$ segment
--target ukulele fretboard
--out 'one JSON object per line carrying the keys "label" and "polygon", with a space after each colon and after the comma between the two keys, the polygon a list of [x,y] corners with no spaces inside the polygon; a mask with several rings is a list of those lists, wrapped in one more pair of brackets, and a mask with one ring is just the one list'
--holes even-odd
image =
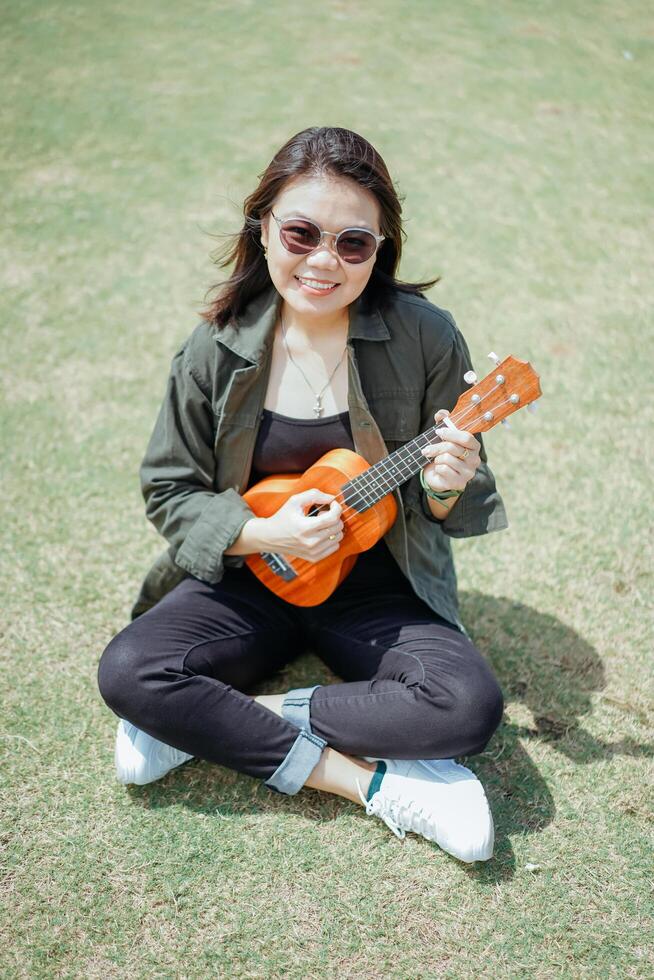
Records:
{"label": "ukulele fretboard", "polygon": [[344,485],[341,492],[345,504],[359,512],[363,512],[415,475],[427,464],[428,459],[420,450],[426,446],[442,440],[435,425],[390,454]]}

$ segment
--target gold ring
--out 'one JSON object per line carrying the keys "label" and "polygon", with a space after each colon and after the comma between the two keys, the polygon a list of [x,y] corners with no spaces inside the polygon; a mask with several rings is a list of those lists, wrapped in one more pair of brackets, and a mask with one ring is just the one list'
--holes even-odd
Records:
{"label": "gold ring", "polygon": [[329,535],[329,540],[334,540],[336,539],[336,535]]}
{"label": "gold ring", "polygon": [[469,454],[470,450],[466,448],[463,453],[461,457],[459,457],[463,460],[466,459]]}

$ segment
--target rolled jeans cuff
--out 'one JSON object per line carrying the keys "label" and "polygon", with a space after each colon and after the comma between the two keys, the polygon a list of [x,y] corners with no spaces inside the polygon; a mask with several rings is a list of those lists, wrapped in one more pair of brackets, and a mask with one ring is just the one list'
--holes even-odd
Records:
{"label": "rolled jeans cuff", "polygon": [[282,705],[282,717],[300,729],[312,733],[310,718],[310,703],[312,694],[320,685],[309,687],[290,690],[285,696]]}
{"label": "rolled jeans cuff", "polygon": [[318,762],[327,742],[313,734],[302,729],[282,762],[265,783],[271,789],[290,795],[296,794],[303,786]]}

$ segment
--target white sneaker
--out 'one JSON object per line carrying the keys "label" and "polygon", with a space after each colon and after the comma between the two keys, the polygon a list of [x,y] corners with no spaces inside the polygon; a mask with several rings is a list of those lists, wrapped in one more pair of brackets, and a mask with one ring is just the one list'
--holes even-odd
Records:
{"label": "white sneaker", "polygon": [[115,756],[116,778],[122,784],[127,785],[131,784],[144,785],[159,779],[172,769],[193,758],[193,756],[172,747],[152,737],[124,719],[120,719],[118,726],[115,745]]}
{"label": "white sneaker", "polygon": [[444,850],[460,860],[469,863],[488,859],[493,855],[494,837],[493,820],[482,785],[472,771],[449,759],[445,760],[383,760],[387,767],[378,791],[367,802],[359,786],[360,796],[368,814],[379,816],[399,838],[404,838],[407,831],[413,831],[436,843]]}

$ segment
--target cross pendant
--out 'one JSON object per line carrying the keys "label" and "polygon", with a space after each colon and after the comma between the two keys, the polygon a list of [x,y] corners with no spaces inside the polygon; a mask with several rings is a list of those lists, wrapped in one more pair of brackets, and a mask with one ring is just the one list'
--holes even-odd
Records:
{"label": "cross pendant", "polygon": [[316,396],[316,401],[313,407],[313,413],[316,418],[321,417],[323,412],[323,408],[320,396]]}

